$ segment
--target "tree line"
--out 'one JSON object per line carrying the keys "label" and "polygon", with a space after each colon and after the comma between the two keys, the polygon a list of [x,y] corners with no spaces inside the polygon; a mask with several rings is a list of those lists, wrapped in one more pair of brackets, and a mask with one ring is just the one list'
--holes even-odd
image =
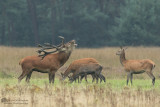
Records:
{"label": "tree line", "polygon": [[160,45],[160,23],[160,13],[159,15],[160,7],[160,0],[0,0],[0,45],[19,46],[34,46],[39,43],[49,42],[50,43],[57,44],[61,41],[58,38],[59,34],[65,37],[67,41],[75,38],[80,47],[97,47],[106,46],[135,45],[158,46]]}

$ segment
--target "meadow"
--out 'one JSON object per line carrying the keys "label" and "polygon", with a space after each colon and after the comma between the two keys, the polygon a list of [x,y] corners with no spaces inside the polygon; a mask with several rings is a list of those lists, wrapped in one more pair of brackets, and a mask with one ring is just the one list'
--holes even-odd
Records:
{"label": "meadow", "polygon": [[[39,48],[23,47],[7,47],[1,46],[0,59],[0,91],[1,89],[0,97],[1,101],[0,103],[0,107],[18,107],[25,106],[39,107],[43,106],[48,107],[136,107],[151,107],[149,106],[160,107],[160,78],[159,80],[160,74],[159,70],[160,60],[159,55],[160,51],[160,47],[129,47],[126,51],[126,59],[150,59],[155,62],[156,66],[153,72],[156,78],[155,86],[152,86],[151,80],[146,73],[141,74],[133,75],[133,85],[126,86],[126,74],[123,69],[122,65],[121,65],[119,60],[119,56],[116,56],[116,51],[118,51],[120,47],[116,47],[92,48],[78,48],[74,50],[66,64],[57,71],[56,76],[55,84],[50,86],[48,79],[48,74],[44,74],[33,72],[30,82],[30,84],[25,83],[25,78],[19,85],[17,78],[22,73],[20,65],[19,67],[19,62],[23,57],[37,54],[36,51]],[[89,82],[87,83],[83,80],[81,84],[77,83],[70,84],[67,79],[63,82],[59,80],[61,79],[60,73],[65,71],[71,62],[78,59],[87,57],[92,57],[98,60],[103,67],[102,73],[106,78],[106,83],[102,82],[97,84],[91,82],[91,77],[88,78]]]}

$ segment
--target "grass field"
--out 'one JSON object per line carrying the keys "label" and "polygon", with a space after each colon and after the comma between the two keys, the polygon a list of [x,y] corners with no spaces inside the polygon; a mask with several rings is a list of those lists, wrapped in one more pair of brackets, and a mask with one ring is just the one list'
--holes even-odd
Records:
{"label": "grass field", "polygon": [[[78,49],[74,50],[74,51],[67,62],[64,66],[60,68],[56,74],[56,79],[54,85],[49,85],[48,80],[48,75],[35,72],[33,74],[30,81],[30,85],[25,83],[25,78],[19,85],[17,82],[17,78],[22,72],[20,67],[18,64],[21,58],[31,55],[35,55],[37,48],[24,47],[19,48],[13,47],[5,47],[1,46],[0,59],[0,91],[1,89],[0,97],[1,101],[0,103],[0,107],[20,107],[24,106],[29,107],[39,107],[43,106],[48,107],[149,107],[151,106],[156,107],[160,107],[160,78],[159,80],[160,72],[160,57],[159,59],[160,47],[129,47],[126,52],[126,59],[152,59],[156,64],[156,68],[152,71],[156,78],[155,86],[152,86],[151,80],[146,73],[137,75],[133,75],[133,85],[126,86],[126,74],[123,69],[119,61],[119,57],[115,55],[116,51],[120,48],[114,47],[110,47],[94,49],[86,49],[88,48]],[[80,84],[76,83],[70,84],[67,80],[61,83],[59,73],[65,71],[70,63],[77,59],[84,58],[87,57],[92,57],[98,60],[103,67],[102,73],[106,76],[106,83],[97,84],[95,83],[91,83],[91,78],[88,78],[89,84],[84,81]]]}

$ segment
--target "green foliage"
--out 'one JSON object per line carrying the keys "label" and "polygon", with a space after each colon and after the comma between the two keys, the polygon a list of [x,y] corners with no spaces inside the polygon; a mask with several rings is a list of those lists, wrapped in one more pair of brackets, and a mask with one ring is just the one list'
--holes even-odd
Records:
{"label": "green foliage", "polygon": [[[48,42],[56,44],[61,41],[56,37],[60,35],[65,37],[67,41],[73,39],[77,40],[79,46],[84,47],[114,46],[125,45],[153,45],[160,46],[160,33],[159,29],[160,17],[159,11],[160,11],[160,0],[98,0],[62,0],[35,0],[33,5],[35,5],[35,9],[30,10],[28,3],[29,0],[4,0],[0,2],[0,44],[3,45],[26,46],[35,46],[36,41],[40,42],[38,43]],[[33,19],[31,11],[34,11],[36,16],[34,21]],[[39,32],[37,34],[37,39],[35,32]],[[33,28],[37,25],[37,29]]]}
{"label": "green foliage", "polygon": [[157,25],[157,22],[159,22],[159,18],[158,17],[160,16],[158,11],[160,11],[159,8],[158,4],[160,4],[160,1],[156,0],[152,1],[148,0],[126,0],[125,6],[123,7],[121,7],[120,17],[116,18],[116,20],[117,26],[114,26],[113,29],[114,33],[113,34],[119,41],[119,45],[159,45],[160,39],[158,36],[159,36],[159,28],[158,30],[159,25]]}

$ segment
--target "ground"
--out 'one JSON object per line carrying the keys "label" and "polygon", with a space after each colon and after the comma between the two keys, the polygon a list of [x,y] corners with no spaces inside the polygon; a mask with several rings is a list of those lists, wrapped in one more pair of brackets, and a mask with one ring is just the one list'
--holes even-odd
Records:
{"label": "ground", "polygon": [[[124,71],[122,66],[119,61],[119,57],[114,54],[118,51],[119,47],[110,47],[94,49],[75,49],[66,64],[56,72],[56,79],[54,85],[49,85],[48,75],[35,72],[34,71],[29,84],[25,83],[25,78],[19,85],[17,79],[21,72],[21,68],[18,64],[21,58],[31,55],[35,55],[37,48],[23,47],[24,48],[10,47],[0,47],[1,51],[0,56],[0,91],[1,89],[0,97],[1,101],[0,103],[0,107],[15,107],[22,107],[22,105],[25,107],[39,107],[43,106],[48,107],[94,107],[140,107],[149,107],[151,106],[156,107],[160,107],[160,82],[159,78],[160,72],[159,73],[160,57],[159,59],[160,47],[129,47],[126,52],[126,59],[150,59],[154,61],[157,67],[152,71],[156,78],[155,86],[152,85],[152,81],[146,73],[141,74],[133,75],[133,85],[129,84],[127,87],[126,82],[126,74]],[[104,69],[103,69],[102,73],[106,78],[106,83],[101,83],[96,84],[91,82],[92,80],[90,76],[88,77],[89,82],[87,83],[83,80],[82,84],[76,83],[70,84],[67,79],[64,82],[60,81],[60,72],[64,72],[71,62],[78,59],[87,57],[92,57],[96,59],[102,65]]]}

